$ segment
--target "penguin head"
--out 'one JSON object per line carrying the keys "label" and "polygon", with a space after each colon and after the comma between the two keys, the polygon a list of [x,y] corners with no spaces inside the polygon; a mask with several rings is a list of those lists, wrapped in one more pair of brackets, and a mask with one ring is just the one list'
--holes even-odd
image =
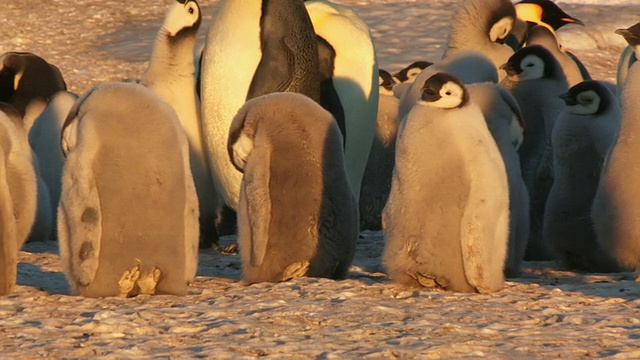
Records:
{"label": "penguin head", "polygon": [[163,27],[167,32],[170,37],[174,37],[183,32],[190,32],[192,33],[197,31],[201,23],[202,18],[198,3],[194,0],[176,0],[169,10],[166,16]]}
{"label": "penguin head", "polygon": [[9,101],[14,92],[18,89],[19,83],[24,73],[26,62],[21,53],[12,52],[8,52],[0,56],[0,101]]}
{"label": "penguin head", "polygon": [[524,21],[547,25],[554,31],[555,31],[567,24],[576,24],[584,26],[584,23],[580,20],[571,16],[565,12],[552,1],[550,0],[524,0],[515,4],[516,11],[518,18]]}
{"label": "penguin head", "polygon": [[396,85],[396,81],[395,80],[390,73],[385,70],[381,69],[379,69],[379,80],[380,94],[384,94],[393,96],[393,92],[392,90],[395,85]]}
{"label": "penguin head", "polygon": [[615,33],[623,36],[630,46],[634,48],[637,54],[640,50],[640,22],[626,29],[616,29]]}
{"label": "penguin head", "polygon": [[587,80],[575,85],[566,93],[560,95],[566,105],[566,111],[578,115],[597,115],[605,112],[611,102],[613,95],[609,89],[600,82],[591,80]]}
{"label": "penguin head", "polygon": [[525,47],[519,50],[510,57],[506,63],[499,67],[506,71],[508,76],[515,81],[523,81],[535,79],[555,77],[558,67],[554,65],[557,61],[549,51],[540,45],[534,45]]}
{"label": "penguin head", "polygon": [[489,11],[489,16],[485,25],[487,30],[487,34],[491,42],[503,44],[513,28],[516,18],[516,13],[514,5],[509,1],[503,1],[495,4],[497,5]]}
{"label": "penguin head", "polygon": [[441,72],[435,74],[426,80],[421,90],[421,96],[420,101],[425,103],[430,106],[446,109],[450,109],[462,107],[469,101],[469,95],[467,90],[458,78],[448,73]]}
{"label": "penguin head", "polygon": [[406,67],[402,69],[393,75],[399,82],[413,81],[418,74],[427,67],[433,64],[433,63],[426,61],[415,61]]}

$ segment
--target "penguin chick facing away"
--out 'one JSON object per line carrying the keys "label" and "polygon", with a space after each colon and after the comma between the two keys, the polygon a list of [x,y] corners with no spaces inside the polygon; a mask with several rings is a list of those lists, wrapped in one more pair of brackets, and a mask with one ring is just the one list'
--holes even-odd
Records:
{"label": "penguin chick facing away", "polygon": [[389,72],[380,68],[379,73],[380,94],[376,132],[369,156],[362,182],[359,204],[361,230],[381,230],[381,214],[389,195],[395,155],[395,144],[398,125],[398,111],[399,99],[394,96],[392,91],[396,81]]}
{"label": "penguin chick facing away", "polygon": [[[630,268],[640,275],[640,221],[640,210],[637,200],[640,195],[640,173],[635,169],[636,155],[640,148],[637,135],[640,130],[640,111],[637,100],[640,95],[640,66],[638,62],[631,66],[622,93],[622,117],[618,136],[607,157],[595,197],[591,214],[596,232],[598,243],[621,264]],[[638,54],[640,43],[640,23],[629,28],[617,30],[618,34],[622,35]]]}
{"label": "penguin chick facing away", "polygon": [[295,93],[273,93],[249,100],[239,111],[232,123],[228,144],[229,156],[236,167],[243,173],[238,210],[238,241],[243,271],[243,283],[250,284],[260,282],[277,282],[300,276],[323,277],[338,279],[344,278],[352,261],[358,236],[358,207],[347,178],[340,131],[331,114],[306,96]]}
{"label": "penguin chick facing away", "polygon": [[39,98],[44,99],[48,101],[53,94],[61,90],[66,90],[66,84],[59,69],[55,66],[47,62],[42,58],[32,53],[24,52],[6,52],[0,56],[0,102],[7,102],[16,108],[19,112],[21,117],[25,115],[27,107],[32,100]]}
{"label": "penguin chick facing away", "polygon": [[198,202],[189,165],[188,142],[174,110],[156,95],[142,85],[130,83],[106,83],[97,86],[81,97],[71,109],[62,129],[61,146],[66,157],[62,177],[62,191],[58,213],[58,235],[62,266],[73,293],[88,297],[131,296],[138,294],[166,294],[185,295],[196,273],[198,245]]}
{"label": "penguin chick facing away", "polygon": [[430,287],[439,287],[456,292],[492,292],[502,288],[504,280],[503,272],[507,253],[509,218],[508,186],[504,163],[479,107],[471,100],[467,90],[460,80],[447,73],[436,73],[424,82],[421,98],[401,124],[396,145],[396,168],[393,176],[391,192],[383,213],[383,225],[385,244],[382,258],[384,266],[391,278],[400,283]]}
{"label": "penguin chick facing away", "polygon": [[559,116],[553,129],[552,137],[554,181],[548,196],[544,213],[543,236],[546,245],[565,266],[573,269],[592,272],[615,272],[623,270],[597,243],[590,212],[606,154],[615,140],[619,128],[621,113],[618,101],[613,93],[603,83],[596,81],[585,81],[573,87],[565,94],[561,95],[566,104],[566,108]]}
{"label": "penguin chick facing away", "polygon": [[146,86],[174,108],[189,141],[190,157],[190,164],[199,200],[201,247],[209,247],[218,241],[218,235],[216,229],[216,217],[222,206],[222,200],[215,188],[209,167],[202,131],[200,113],[200,105],[196,92],[195,66],[193,56],[197,32],[200,26],[202,17],[198,3],[193,0],[176,0],[168,10],[162,26],[157,34],[149,65],[142,79],[142,84]]}
{"label": "penguin chick facing away", "polygon": [[37,179],[33,165],[30,149],[24,135],[20,133],[21,119],[14,108],[15,115],[5,113],[6,109],[3,105],[0,114],[0,294],[7,294],[11,292],[16,284],[18,251],[22,246],[30,233],[36,217],[37,199],[36,200]]}

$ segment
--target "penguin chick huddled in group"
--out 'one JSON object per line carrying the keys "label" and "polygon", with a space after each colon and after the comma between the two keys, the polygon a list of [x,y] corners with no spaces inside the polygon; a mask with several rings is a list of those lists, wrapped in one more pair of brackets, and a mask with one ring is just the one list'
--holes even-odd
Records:
{"label": "penguin chick huddled in group", "polygon": [[59,69],[42,58],[32,53],[26,52],[6,52],[0,56],[0,102],[7,102],[17,109],[21,117],[25,115],[27,108],[32,100],[40,98],[47,102],[52,95],[61,90],[66,90],[66,84]]}
{"label": "penguin chick huddled in group", "polygon": [[398,126],[398,109],[399,99],[394,96],[393,89],[396,84],[394,77],[387,70],[379,69],[379,77],[380,95],[379,100],[376,133],[371,149],[362,182],[359,202],[361,230],[382,230],[381,214],[388,197],[391,185],[391,181],[394,164],[396,135]]}
{"label": "penguin chick huddled in group", "polygon": [[[622,91],[622,117],[618,136],[607,157],[595,197],[591,214],[596,232],[598,243],[615,259],[622,265],[630,268],[640,275],[640,209],[637,202],[640,195],[640,174],[635,167],[640,146],[638,135],[640,131],[640,108],[637,100],[640,96],[640,63],[636,62],[630,69]],[[640,22],[627,29],[620,29],[615,32],[622,35],[638,55],[640,51]]]}
{"label": "penguin chick huddled in group", "polygon": [[15,114],[7,113],[6,107],[2,106],[0,112],[0,294],[6,294],[12,291],[16,283],[18,256],[18,252],[29,236],[36,218],[37,204],[37,175],[34,168],[30,149],[25,137],[21,133],[22,120],[16,110],[12,108]]}
{"label": "penguin chick huddled in group", "polygon": [[447,73],[436,73],[423,83],[421,98],[401,123],[396,146],[396,164],[389,199],[383,213],[383,227],[385,242],[382,259],[384,267],[392,279],[403,284],[427,287],[437,287],[458,292],[492,292],[502,288],[507,250],[509,219],[509,200],[507,176],[504,163],[479,107],[470,98],[469,93],[460,80]]}
{"label": "penguin chick huddled in group", "polygon": [[598,245],[590,213],[605,158],[617,135],[621,116],[619,103],[615,96],[603,83],[591,80],[580,83],[561,96],[567,107],[558,117],[553,128],[552,137],[554,180],[545,206],[543,229],[543,237],[546,245],[563,264],[572,269],[591,272],[616,272],[624,270]]}
{"label": "penguin chick huddled in group", "polygon": [[503,67],[508,75],[507,80],[515,84],[510,90],[518,102],[526,125],[523,134],[524,139],[519,151],[523,179],[527,187],[530,198],[530,222],[531,234],[527,245],[526,260],[549,260],[553,257],[544,245],[542,238],[543,215],[546,200],[553,181],[551,137],[551,133],[556,119],[564,109],[565,105],[560,96],[568,91],[567,81],[558,62],[548,50],[541,46],[536,45],[523,48],[515,53]]}
{"label": "penguin chick huddled in group", "polygon": [[295,93],[273,93],[250,100],[241,108],[231,124],[228,143],[228,154],[235,166],[243,173],[238,210],[238,242],[245,284],[285,281],[300,276],[320,277],[344,279],[354,256],[358,231],[358,207],[346,174],[341,133],[332,115],[306,96]]}
{"label": "penguin chick huddled in group", "polygon": [[62,177],[62,190],[58,213],[58,236],[62,268],[73,293],[88,297],[120,296],[125,297],[140,294],[164,294],[185,295],[196,274],[198,258],[198,201],[189,163],[189,146],[185,133],[173,108],[144,86],[131,83],[103,83],[85,93],[71,109],[62,129],[61,146],[66,157]]}
{"label": "penguin chick huddled in group", "polygon": [[218,235],[216,229],[216,217],[222,206],[222,201],[215,188],[211,174],[205,149],[200,117],[200,105],[196,92],[195,68],[193,55],[197,32],[200,26],[202,17],[198,3],[194,0],[175,0],[168,10],[162,26],[157,34],[148,68],[142,77],[142,84],[153,91],[163,100],[172,106],[176,112],[189,141],[190,157],[190,164],[199,200],[200,226],[200,247],[209,247],[218,242]]}
{"label": "penguin chick huddled in group", "polygon": [[[513,53],[513,49],[504,43],[512,28],[516,19],[516,12],[513,4],[508,0],[460,0],[452,18],[445,52],[443,58],[450,56],[462,50],[478,50],[490,58],[496,68],[504,64]],[[506,76],[505,72],[500,69],[499,74],[500,81]]]}
{"label": "penguin chick huddled in group", "polygon": [[423,70],[434,63],[426,61],[415,61],[404,68],[393,74],[393,79],[394,77],[396,83],[393,87],[392,91],[395,97],[400,99],[405,91],[409,88],[414,81],[418,74]]}
{"label": "penguin chick huddled in group", "polygon": [[530,230],[529,219],[529,197],[527,189],[522,177],[520,162],[518,150],[523,140],[523,132],[525,125],[523,121],[521,112],[516,100],[510,92],[499,84],[488,82],[467,85],[471,100],[479,106],[482,112],[490,133],[495,141],[505,165],[507,175],[509,192],[509,213],[510,217],[509,226],[508,257],[505,266],[505,275],[509,277],[515,277],[519,274],[522,261],[525,253]]}

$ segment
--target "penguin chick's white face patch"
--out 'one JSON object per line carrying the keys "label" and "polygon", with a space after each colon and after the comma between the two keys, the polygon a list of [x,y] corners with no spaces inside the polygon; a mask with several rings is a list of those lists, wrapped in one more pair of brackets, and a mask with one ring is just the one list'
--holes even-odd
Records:
{"label": "penguin chick's white face patch", "polygon": [[492,42],[496,42],[500,40],[504,40],[509,34],[513,28],[514,20],[513,18],[507,16],[502,18],[493,24],[489,32],[489,37]]}
{"label": "penguin chick's white face patch", "polygon": [[417,67],[416,67],[408,70],[407,75],[407,82],[413,82],[416,76],[422,72],[422,69]]}
{"label": "penguin chick's white face patch", "polygon": [[254,145],[253,139],[249,138],[246,134],[242,133],[232,147],[233,151],[233,161],[236,166],[240,169],[244,170],[245,165],[252,150]]}
{"label": "penguin chick's white face patch", "polygon": [[519,79],[522,81],[526,80],[539,79],[544,77],[545,67],[544,61],[539,57],[535,55],[528,55],[521,60],[520,67],[522,71],[519,75]]}
{"label": "penguin chick's white face patch", "polygon": [[450,81],[443,84],[439,91],[440,98],[437,100],[432,102],[428,102],[429,105],[440,108],[449,109],[455,108],[460,106],[464,99],[464,89],[458,84],[452,81]]}
{"label": "penguin chick's white face patch", "polygon": [[176,1],[169,10],[163,26],[170,36],[174,36],[181,30],[192,27],[198,23],[200,17],[199,8],[196,2],[192,1],[184,1],[182,2]]}
{"label": "penguin chick's white face patch", "polygon": [[567,111],[574,114],[581,115],[589,115],[594,114],[598,111],[600,104],[601,100],[599,95],[593,90],[583,92],[579,93],[576,98],[578,104],[572,105],[567,105]]}

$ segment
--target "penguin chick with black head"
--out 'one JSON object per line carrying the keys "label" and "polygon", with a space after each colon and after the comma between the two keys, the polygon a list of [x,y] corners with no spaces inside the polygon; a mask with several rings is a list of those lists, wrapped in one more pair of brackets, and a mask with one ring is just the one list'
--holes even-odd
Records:
{"label": "penguin chick with black head", "polygon": [[617,135],[621,117],[620,105],[615,96],[601,81],[585,81],[574,86],[565,94],[560,95],[567,106],[557,119],[552,134],[554,181],[548,196],[544,213],[543,236],[546,245],[563,264],[571,269],[592,272],[615,272],[624,270],[600,246],[597,242],[590,213],[598,185],[605,157]]}
{"label": "penguin chick with black head", "polygon": [[490,292],[498,290],[503,286],[503,272],[507,251],[509,212],[508,186],[504,163],[484,120],[481,110],[471,99],[468,91],[459,79],[447,73],[439,72],[424,81],[421,97],[401,124],[396,145],[396,166],[393,176],[390,196],[383,213],[383,228],[385,236],[385,247],[383,253],[383,265],[392,279],[403,284],[430,287],[438,287],[457,292]]}
{"label": "penguin chick with black head", "polygon": [[362,182],[360,197],[359,201],[361,229],[381,230],[381,214],[389,195],[395,155],[395,145],[398,126],[398,111],[399,99],[395,97],[393,93],[395,79],[387,70],[379,69],[379,100],[376,132],[371,149]]}
{"label": "penguin chick with black head", "polygon": [[516,52],[503,67],[509,76],[505,81],[511,81],[513,85],[510,90],[518,102],[526,125],[524,132],[524,137],[519,153],[521,164],[522,176],[530,195],[530,219],[531,235],[528,242],[525,260],[549,260],[553,257],[542,242],[542,228],[544,208],[547,197],[553,181],[551,138],[551,133],[556,119],[564,107],[564,103],[559,96],[568,91],[568,85],[559,63],[548,50],[539,45],[524,47]]}
{"label": "penguin chick with black head", "polygon": [[392,75],[394,79],[395,79],[396,83],[393,87],[393,92],[395,96],[399,99],[401,98],[404,92],[408,90],[415,79],[421,71],[433,64],[432,62],[424,61],[416,61]]}

